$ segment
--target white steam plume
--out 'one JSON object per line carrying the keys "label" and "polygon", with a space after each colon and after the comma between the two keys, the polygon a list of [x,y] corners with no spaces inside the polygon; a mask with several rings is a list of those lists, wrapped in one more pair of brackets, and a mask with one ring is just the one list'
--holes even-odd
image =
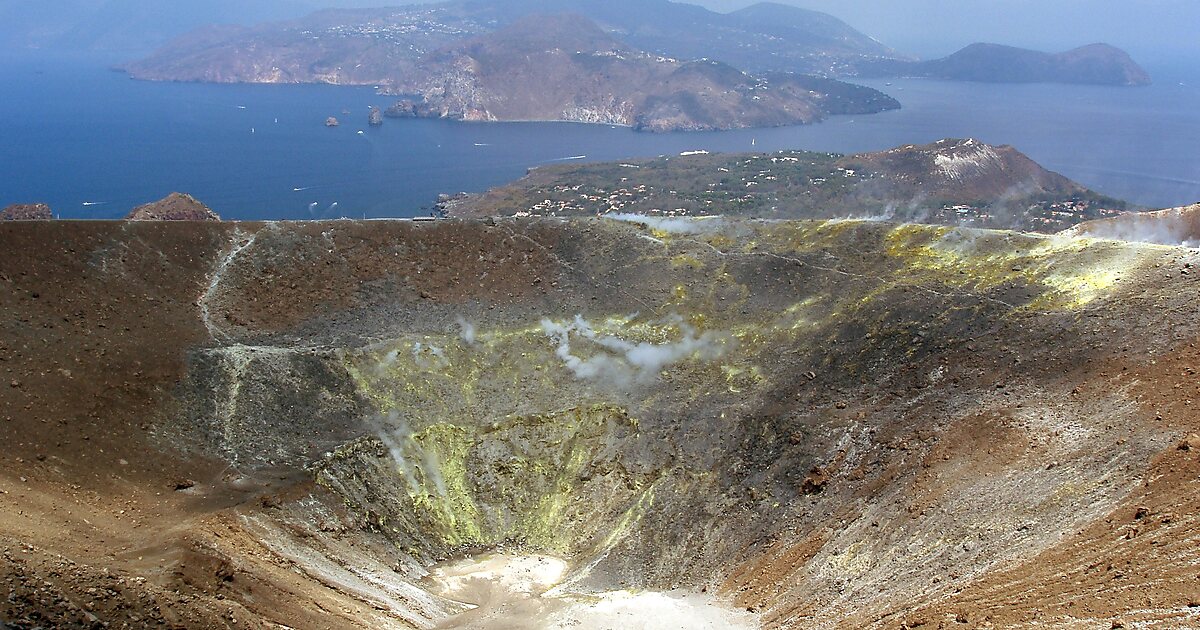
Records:
{"label": "white steam plume", "polygon": [[674,234],[704,234],[718,231],[724,226],[724,221],[718,217],[681,217],[667,218],[625,213],[604,215],[608,218],[619,221],[643,224],[652,229]]}
{"label": "white steam plume", "polygon": [[477,337],[477,333],[475,325],[459,315],[457,322],[460,328],[460,337],[465,343],[472,346],[476,344]]}
{"label": "white steam plume", "polygon": [[[608,383],[620,387],[653,382],[664,367],[689,359],[714,360],[725,354],[734,342],[728,334],[709,331],[698,335],[695,329],[677,317],[671,319],[683,335],[679,340],[663,344],[654,344],[645,342],[633,343],[615,336],[598,334],[590,323],[581,316],[576,316],[573,322],[564,325],[545,318],[541,324],[546,335],[557,342],[556,355],[577,378]],[[591,356],[584,358],[574,353],[571,344],[572,335],[588,341],[599,350]]]}

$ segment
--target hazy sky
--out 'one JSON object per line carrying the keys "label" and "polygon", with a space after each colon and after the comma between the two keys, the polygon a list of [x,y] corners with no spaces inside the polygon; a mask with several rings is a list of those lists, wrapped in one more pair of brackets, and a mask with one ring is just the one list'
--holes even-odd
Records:
{"label": "hazy sky", "polygon": [[[970,43],[985,41],[1057,51],[1088,43],[1105,42],[1125,48],[1141,59],[1154,63],[1165,56],[1182,54],[1200,59],[1200,44],[1196,33],[1200,25],[1200,0],[776,0],[782,3],[829,12],[854,27],[901,51],[928,57],[942,56]],[[756,0],[687,0],[720,11],[729,11],[753,4]],[[331,3],[359,6],[406,4],[419,0],[326,0]]]}
{"label": "hazy sky", "polygon": [[[828,12],[846,21],[856,28],[898,49],[925,56],[944,55],[972,42],[987,41],[1056,50],[1102,41],[1126,48],[1144,57],[1185,52],[1200,57],[1196,31],[1200,24],[1200,0],[784,0],[789,4]],[[702,4],[716,10],[731,10],[753,3],[741,0],[704,0]]]}

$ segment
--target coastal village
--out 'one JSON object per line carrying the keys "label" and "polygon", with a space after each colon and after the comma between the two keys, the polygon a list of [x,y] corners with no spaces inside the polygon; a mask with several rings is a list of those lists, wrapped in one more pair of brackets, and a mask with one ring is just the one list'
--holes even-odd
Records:
{"label": "coastal village", "polygon": [[332,25],[321,29],[305,29],[300,32],[302,36],[313,40],[351,38],[369,38],[384,44],[406,47],[411,51],[418,54],[425,52],[419,44],[434,41],[459,39],[483,33],[495,27],[469,18],[457,19],[454,24],[440,18],[444,11],[412,7],[405,10],[392,12],[370,21]]}

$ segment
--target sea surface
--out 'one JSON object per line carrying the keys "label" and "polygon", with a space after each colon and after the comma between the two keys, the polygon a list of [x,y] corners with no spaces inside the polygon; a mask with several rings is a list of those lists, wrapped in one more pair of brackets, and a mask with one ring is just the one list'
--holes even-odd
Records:
{"label": "sea surface", "polygon": [[[371,88],[302,85],[270,86],[139,82],[109,68],[119,60],[22,54],[0,58],[0,202],[46,202],[63,218],[117,218],[137,205],[179,190],[195,195],[227,219],[294,219],[426,216],[439,193],[476,192],[516,179],[532,167],[566,161],[597,161],[677,154],[684,151],[766,151],[801,149],[837,152],[871,151],[951,137],[974,137],[990,143],[1013,145],[1044,165],[1097,190],[1150,208],[1200,202],[1200,76],[1189,78],[1189,70],[1156,72],[1156,85],[1146,88],[958,83],[923,80],[863,81],[898,98],[905,109],[871,116],[840,117],[812,126],[711,133],[644,134],[618,127],[557,123],[475,123],[390,119],[379,129],[366,125],[369,106],[387,107],[394,99],[376,95]],[[323,126],[330,115],[343,121],[337,129]]]}

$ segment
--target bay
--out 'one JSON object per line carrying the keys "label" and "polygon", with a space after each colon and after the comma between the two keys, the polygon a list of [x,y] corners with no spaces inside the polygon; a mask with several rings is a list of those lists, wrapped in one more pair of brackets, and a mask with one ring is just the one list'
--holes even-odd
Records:
{"label": "bay", "polygon": [[[558,123],[466,123],[430,120],[388,120],[380,129],[367,126],[368,106],[387,107],[395,99],[376,95],[371,88],[307,85],[228,85],[138,82],[109,69],[115,60],[42,54],[9,56],[0,61],[0,203],[46,202],[63,218],[118,218],[137,205],[177,191],[192,193],[228,219],[290,219],[404,217],[428,214],[438,193],[477,192],[513,180],[534,166],[584,159],[594,161],[677,154],[686,151],[768,151],[802,149],[836,152],[870,151],[950,137],[974,137],[993,144],[1012,144],[1046,166],[1097,190],[1152,208],[1200,201],[1200,163],[1193,143],[1200,137],[1200,85],[1172,76],[1146,88],[1046,85],[1002,85],[914,80],[864,81],[899,98],[905,109],[871,116],[838,117],[813,126],[703,133],[643,134],[619,127]],[[329,115],[342,119],[339,128],[323,126]]]}

